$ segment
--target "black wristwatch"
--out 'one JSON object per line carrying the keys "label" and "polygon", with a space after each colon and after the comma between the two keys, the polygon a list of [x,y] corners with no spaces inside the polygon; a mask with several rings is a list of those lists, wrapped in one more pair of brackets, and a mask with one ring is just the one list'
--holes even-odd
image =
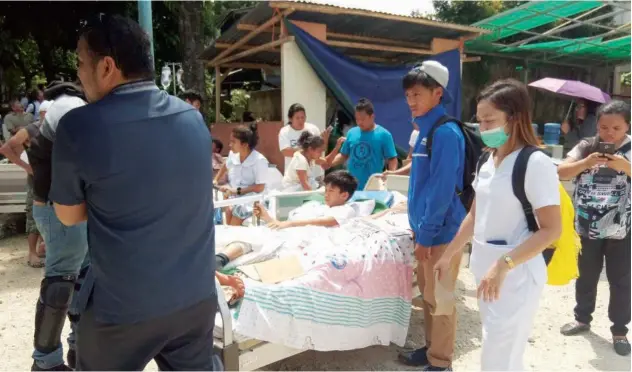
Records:
{"label": "black wristwatch", "polygon": [[241,195],[241,191],[242,191],[241,187],[239,187],[235,190],[237,191],[237,195]]}

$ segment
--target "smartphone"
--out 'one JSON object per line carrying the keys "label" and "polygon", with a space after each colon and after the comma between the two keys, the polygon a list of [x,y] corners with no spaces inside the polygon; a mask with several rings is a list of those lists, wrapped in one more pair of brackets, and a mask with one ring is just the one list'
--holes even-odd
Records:
{"label": "smartphone", "polygon": [[615,147],[614,143],[603,142],[599,142],[597,149],[597,152],[605,155],[606,154],[612,155],[615,151]]}

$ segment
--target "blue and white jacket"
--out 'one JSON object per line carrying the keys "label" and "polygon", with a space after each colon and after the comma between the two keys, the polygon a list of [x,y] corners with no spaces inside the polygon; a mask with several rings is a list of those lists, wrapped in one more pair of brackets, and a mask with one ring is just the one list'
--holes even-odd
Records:
{"label": "blue and white jacket", "polygon": [[449,243],[454,237],[467,212],[456,192],[456,188],[462,190],[465,150],[465,142],[463,134],[457,123],[449,122],[437,128],[434,134],[430,160],[426,149],[427,137],[431,128],[447,112],[442,104],[436,106],[423,116],[414,119],[419,128],[419,134],[413,150],[408,197],[408,205],[409,223],[415,235],[415,242],[426,247],[430,247]]}

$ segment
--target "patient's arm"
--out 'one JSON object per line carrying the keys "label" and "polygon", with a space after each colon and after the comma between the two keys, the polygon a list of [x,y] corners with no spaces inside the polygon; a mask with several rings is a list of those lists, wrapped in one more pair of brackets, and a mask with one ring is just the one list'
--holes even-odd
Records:
{"label": "patient's arm", "polygon": [[401,202],[388,209],[373,215],[369,216],[370,219],[377,219],[391,213],[395,214],[398,213],[407,213],[407,202]]}
{"label": "patient's arm", "polygon": [[334,227],[339,226],[338,221],[333,217],[319,217],[321,218],[305,219],[306,220],[286,221],[281,222],[275,220],[268,223],[268,226],[273,229],[278,230],[291,227],[311,226]]}

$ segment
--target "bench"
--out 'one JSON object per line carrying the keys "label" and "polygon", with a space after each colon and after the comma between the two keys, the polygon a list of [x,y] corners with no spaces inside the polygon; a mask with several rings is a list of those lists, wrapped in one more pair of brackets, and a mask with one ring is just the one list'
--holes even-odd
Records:
{"label": "bench", "polygon": [[26,172],[21,168],[14,164],[0,164],[0,213],[24,213],[26,205],[27,187]]}

